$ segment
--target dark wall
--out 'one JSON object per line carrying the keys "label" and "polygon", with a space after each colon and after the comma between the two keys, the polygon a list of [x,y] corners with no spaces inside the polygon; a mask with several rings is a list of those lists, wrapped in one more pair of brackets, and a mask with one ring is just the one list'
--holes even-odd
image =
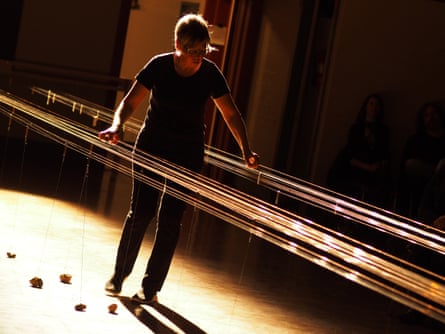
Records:
{"label": "dark wall", "polygon": [[2,0],[0,3],[0,37],[1,35],[0,59],[12,60],[15,56],[15,52],[19,30],[21,14],[24,0]]}
{"label": "dark wall", "polygon": [[16,55],[17,60],[89,71],[104,74],[113,74],[113,59],[116,47],[121,39],[120,34],[126,33],[126,25],[120,26],[122,22],[121,15],[128,18],[129,10],[126,0],[117,1],[101,0],[90,1],[86,0],[67,1],[45,0],[34,1],[24,0],[22,17],[17,44]]}
{"label": "dark wall", "polygon": [[0,22],[5,43],[0,49],[0,60],[12,60],[13,64],[2,62],[0,69],[0,88],[15,89],[19,85],[43,85],[43,88],[67,90],[74,94],[80,94],[85,98],[101,104],[114,104],[113,95],[110,99],[109,90],[118,90],[122,87],[112,87],[116,84],[109,77],[119,77],[130,11],[131,0],[110,1],[104,0],[91,1],[85,0],[68,1],[44,0],[35,1],[29,0],[1,2],[0,9]]}
{"label": "dark wall", "polygon": [[[25,0],[21,1],[2,1],[0,7],[0,20],[5,42],[0,48],[0,88],[30,102],[38,104],[42,107],[42,112],[49,111],[71,118],[71,122],[77,122],[91,126],[92,119],[71,111],[71,107],[58,104],[46,105],[46,98],[31,93],[31,87],[36,86],[56,92],[72,94],[105,107],[113,108],[116,100],[116,91],[125,90],[125,83],[118,78],[121,64],[130,10],[131,0],[110,1],[106,0],[83,0],[67,1],[45,0]],[[55,196],[73,201],[84,201],[93,208],[97,203],[102,180],[103,165],[87,159],[79,153],[69,150],[64,157],[62,145],[26,129],[23,125],[14,121],[10,125],[8,116],[0,113],[0,187],[11,188]],[[103,124],[97,126],[97,131],[107,125]]]}

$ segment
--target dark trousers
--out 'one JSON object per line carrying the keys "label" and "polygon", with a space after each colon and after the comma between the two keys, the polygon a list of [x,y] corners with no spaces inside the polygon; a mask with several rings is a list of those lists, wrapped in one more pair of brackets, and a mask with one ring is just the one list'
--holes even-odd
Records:
{"label": "dark trousers", "polygon": [[[186,203],[178,199],[137,180],[133,180],[133,187],[129,213],[126,218],[121,237],[118,249],[115,266],[115,272],[113,278],[114,282],[121,283],[131,273],[141,246],[145,233],[150,222],[156,220],[157,225],[153,248],[147,264],[145,275],[142,284],[143,289],[146,297],[149,298],[155,293],[160,290],[166,278],[173,256],[179,237],[181,226],[181,220],[186,207]],[[162,181],[158,175],[152,177]],[[166,187],[173,186],[167,182]]]}

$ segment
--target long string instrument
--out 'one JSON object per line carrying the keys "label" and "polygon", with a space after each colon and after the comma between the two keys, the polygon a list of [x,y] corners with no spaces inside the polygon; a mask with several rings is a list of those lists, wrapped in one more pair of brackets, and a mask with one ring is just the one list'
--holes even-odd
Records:
{"label": "long string instrument", "polygon": [[[68,94],[61,94],[33,87],[31,91],[46,97],[45,108],[4,91],[0,91],[0,113],[34,132],[126,175],[130,175],[158,189],[162,189],[164,185],[131,168],[132,164],[156,173],[191,191],[186,192],[171,188],[166,189],[170,194],[192,205],[298,256],[302,257],[337,274],[445,323],[445,277],[402,259],[345,234],[279,206],[280,198],[284,196],[295,199],[389,235],[425,248],[442,256],[445,251],[444,232],[398,215],[336,193],[315,185],[263,166],[254,171],[245,168],[240,158],[208,146],[206,150],[206,162],[250,180],[274,192],[276,201],[270,203],[248,194],[144,152],[134,151],[132,145],[123,142],[115,146],[98,140],[96,125],[99,120],[108,123],[112,121],[112,111]],[[92,126],[75,122],[52,111],[48,107],[53,103],[63,103],[74,111],[91,116]],[[123,131],[137,132],[140,123],[130,119]]]}

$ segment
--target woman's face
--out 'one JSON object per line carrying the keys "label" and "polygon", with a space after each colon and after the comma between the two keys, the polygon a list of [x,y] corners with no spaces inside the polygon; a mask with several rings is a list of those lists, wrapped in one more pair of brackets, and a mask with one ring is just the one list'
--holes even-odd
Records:
{"label": "woman's face", "polygon": [[380,110],[380,106],[379,101],[374,97],[370,97],[366,105],[366,121],[371,122],[375,122],[379,114]]}
{"label": "woman's face", "polygon": [[425,127],[428,130],[435,130],[441,128],[441,122],[440,118],[439,113],[434,106],[428,106],[424,112],[423,115],[423,119]]}
{"label": "woman's face", "polygon": [[202,62],[204,56],[208,55],[208,48],[206,42],[201,42],[203,43],[198,43],[190,47],[184,47],[178,46],[178,50],[180,55],[181,60],[184,66],[198,70]]}

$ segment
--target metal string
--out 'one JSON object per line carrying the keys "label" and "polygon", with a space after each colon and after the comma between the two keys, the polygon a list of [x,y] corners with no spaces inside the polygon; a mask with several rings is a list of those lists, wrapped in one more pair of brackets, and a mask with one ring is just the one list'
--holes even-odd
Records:
{"label": "metal string", "polygon": [[[445,255],[445,232],[419,222],[340,194],[262,165],[258,170],[246,169],[243,160],[237,156],[207,145],[205,158],[207,163],[239,176],[243,177],[280,194],[303,202],[322,209],[328,212],[345,218],[349,221],[357,222],[368,227],[381,229],[388,234],[411,243],[415,243]],[[51,96],[52,102],[59,102],[69,106],[83,105],[83,113],[102,120],[108,123],[112,122],[113,115],[111,110],[81,99],[81,103],[76,102],[78,98],[72,95],[56,93],[36,87],[32,87],[33,92],[46,96]],[[132,118],[125,127],[125,131],[136,134],[141,124]]]}
{"label": "metal string", "polygon": [[[76,138],[76,142],[69,142],[70,147],[83,154],[88,154],[86,144],[90,144],[118,157],[159,174],[170,180],[191,190],[200,196],[185,194],[175,189],[169,190],[173,195],[236,226],[268,241],[292,253],[307,259],[348,279],[389,297],[441,321],[445,322],[445,293],[443,277],[378,250],[371,248],[359,241],[339,233],[307,219],[207,178],[148,154],[138,152],[131,158],[131,152],[125,146],[117,145],[112,146],[97,139],[97,131],[56,116],[16,97],[1,93],[0,102],[11,106],[27,115],[20,121],[32,127],[34,131],[45,132],[54,140],[62,141],[62,137],[42,127],[36,126],[27,117],[34,117],[52,127]],[[306,190],[307,184],[302,186],[307,194],[319,196],[321,205],[327,205],[322,201],[329,199],[338,204],[338,208],[348,208],[348,215],[354,214],[358,220],[366,220],[365,212],[376,219],[383,219],[378,223],[389,231],[395,228],[410,232],[414,229],[399,221],[394,225],[395,218],[389,218],[381,212],[376,213],[355,203],[327,194],[320,194],[316,186]],[[443,238],[418,228],[416,238],[424,244],[443,252]],[[127,175],[130,171],[124,166],[93,152],[91,157]],[[135,177],[154,186],[159,187],[154,181],[136,173]],[[291,178],[287,184],[282,180],[271,180],[284,183],[279,186],[284,187],[293,183]],[[86,142],[82,144],[77,143],[78,138]],[[266,180],[263,172],[260,180]],[[356,210],[363,214],[355,214]],[[367,224],[376,225],[368,221]],[[430,238],[434,240],[432,244]]]}

